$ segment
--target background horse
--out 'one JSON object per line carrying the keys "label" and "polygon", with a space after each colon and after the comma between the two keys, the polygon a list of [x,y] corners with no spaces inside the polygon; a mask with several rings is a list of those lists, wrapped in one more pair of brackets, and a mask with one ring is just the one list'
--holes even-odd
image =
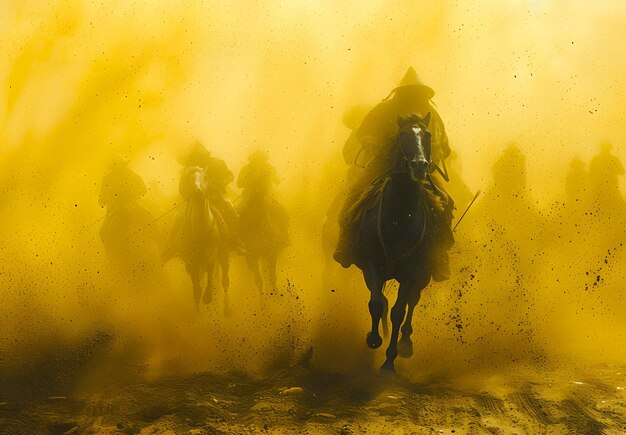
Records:
{"label": "background horse", "polygon": [[[247,264],[253,274],[256,285],[262,298],[265,286],[265,276],[271,288],[275,290],[277,286],[277,279],[276,270],[278,257],[289,244],[288,227],[288,218],[285,210],[279,202],[269,194],[245,197],[238,207],[238,211],[240,218],[240,229],[239,233],[245,247]],[[265,275],[261,269],[261,264],[265,270]]]}
{"label": "background horse", "polygon": [[[181,178],[180,191],[186,201],[185,207],[179,215],[175,223],[167,250],[165,255],[166,259],[176,256],[182,259],[192,282],[195,306],[198,310],[201,297],[204,303],[209,304],[213,297],[213,278],[216,261],[221,265],[222,279],[222,285],[224,289],[224,307],[226,314],[230,312],[228,297],[229,277],[228,248],[224,240],[223,229],[220,216],[212,209],[207,195],[208,181],[202,168],[198,167],[186,168]],[[206,285],[203,292],[201,282],[206,276]]]}
{"label": "background horse", "polygon": [[[394,278],[400,284],[396,303],[391,310],[392,334],[382,369],[394,371],[394,361],[400,351],[401,357],[409,357],[413,354],[411,335],[413,331],[411,323],[414,309],[420,298],[421,292],[430,282],[432,271],[430,252],[432,245],[435,220],[432,208],[432,203],[435,187],[429,177],[430,153],[430,134],[426,128],[430,119],[430,114],[423,118],[413,114],[405,119],[398,117],[399,131],[393,152],[394,166],[380,182],[380,187],[374,191],[374,200],[367,200],[369,205],[362,216],[356,239],[356,253],[355,264],[362,270],[365,282],[371,293],[369,304],[372,325],[366,339],[368,346],[373,349],[382,345],[382,339],[379,333],[380,318],[386,317],[387,300],[383,293],[385,282]],[[398,344],[400,328],[403,336]]]}
{"label": "background horse", "polygon": [[110,166],[102,181],[99,202],[102,207],[106,207],[106,213],[100,229],[100,236],[109,259],[116,270],[132,283],[134,288],[140,288],[148,282],[159,281],[160,277],[159,246],[158,248],[159,234],[152,228],[148,228],[153,219],[152,215],[143,204],[143,197],[147,194],[147,189],[143,179],[128,166],[128,162],[118,157]]}

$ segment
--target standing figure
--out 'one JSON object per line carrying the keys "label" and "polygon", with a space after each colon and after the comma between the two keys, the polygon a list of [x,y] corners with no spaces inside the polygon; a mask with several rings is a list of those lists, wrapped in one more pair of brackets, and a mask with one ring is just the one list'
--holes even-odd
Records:
{"label": "standing figure", "polygon": [[592,158],[589,164],[589,173],[595,204],[601,213],[608,215],[612,214],[615,216],[619,213],[623,213],[625,208],[624,200],[619,187],[619,177],[623,177],[625,173],[625,169],[619,158],[611,153],[613,145],[607,142],[600,143],[600,152]]}
{"label": "standing figure", "polygon": [[[593,157],[589,164],[589,175],[592,198],[592,205],[595,221],[592,226],[596,235],[598,245],[605,249],[609,249],[626,241],[626,230],[623,225],[626,218],[626,202],[623,197],[620,188],[620,178],[624,177],[625,169],[620,159],[612,153],[612,144],[604,142],[600,144],[600,152]],[[603,228],[599,232],[598,228]]]}
{"label": "standing figure", "polygon": [[262,297],[265,284],[259,262],[262,261],[265,266],[270,287],[276,290],[277,282],[276,270],[278,256],[290,243],[288,233],[288,216],[284,208],[275,197],[273,188],[279,181],[275,167],[269,163],[267,154],[257,150],[249,156],[249,161],[242,169],[238,177],[237,186],[243,190],[241,200],[237,208],[240,218],[240,234],[244,243],[246,254],[247,263],[254,276],[257,287]]}

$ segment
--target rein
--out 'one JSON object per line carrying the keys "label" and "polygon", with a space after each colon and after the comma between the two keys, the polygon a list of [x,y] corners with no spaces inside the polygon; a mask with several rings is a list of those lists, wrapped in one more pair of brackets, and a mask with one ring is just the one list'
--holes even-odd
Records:
{"label": "rein", "polygon": [[385,189],[391,180],[391,177],[386,177],[382,187],[377,209],[377,234],[386,260],[392,263],[396,262],[408,256],[415,251],[422,242],[426,233],[426,213],[424,209],[423,202],[421,207],[423,222],[421,234],[416,243],[403,253],[396,258],[392,258],[389,254],[383,237],[381,225],[382,221],[382,215],[384,196]]}

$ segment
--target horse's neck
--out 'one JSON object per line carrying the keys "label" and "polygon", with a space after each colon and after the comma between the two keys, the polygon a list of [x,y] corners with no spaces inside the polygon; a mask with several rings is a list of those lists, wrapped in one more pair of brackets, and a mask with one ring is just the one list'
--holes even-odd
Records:
{"label": "horse's neck", "polygon": [[189,201],[196,211],[201,211],[205,215],[207,219],[212,220],[213,218],[210,201],[204,193],[199,192],[195,192],[191,197]]}
{"label": "horse's neck", "polygon": [[407,191],[414,195],[415,191],[414,181],[412,180],[406,167],[401,167],[404,165],[399,165],[399,168],[395,168],[390,175],[392,187],[393,188],[400,191]]}
{"label": "horse's neck", "polygon": [[405,159],[400,155],[398,154],[400,154],[396,149],[395,159],[391,171],[394,176],[408,175],[408,165]]}

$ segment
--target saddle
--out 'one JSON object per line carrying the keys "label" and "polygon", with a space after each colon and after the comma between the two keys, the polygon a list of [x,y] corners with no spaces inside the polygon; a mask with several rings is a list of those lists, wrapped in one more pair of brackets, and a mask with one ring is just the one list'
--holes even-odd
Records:
{"label": "saddle", "polygon": [[351,225],[356,225],[360,223],[367,212],[372,209],[378,206],[379,203],[383,196],[384,190],[389,180],[389,177],[382,177],[373,181],[360,195],[348,210],[349,221]]}
{"label": "saddle", "polygon": [[[415,249],[421,241],[406,247],[403,242],[409,241],[400,234],[396,233],[396,229],[409,228],[403,225],[394,225],[392,230],[380,219],[392,219],[397,222],[402,222],[407,216],[401,215],[394,217],[385,214],[386,218],[381,215],[385,202],[396,200],[388,197],[386,190],[392,178],[387,175],[375,180],[361,193],[348,210],[347,219],[349,236],[354,247],[358,244],[365,220],[365,215],[372,210],[377,210],[378,230],[378,236],[386,255],[390,258],[399,259]],[[421,191],[422,198],[415,201],[423,201],[424,222],[421,228],[412,228],[417,234],[422,233],[430,226],[430,230],[442,235],[446,245],[454,243],[448,226],[443,221],[448,221],[448,214],[451,218],[451,208],[453,204],[449,196],[443,196],[429,181],[423,181]],[[386,247],[386,240],[398,240],[399,242]]]}

